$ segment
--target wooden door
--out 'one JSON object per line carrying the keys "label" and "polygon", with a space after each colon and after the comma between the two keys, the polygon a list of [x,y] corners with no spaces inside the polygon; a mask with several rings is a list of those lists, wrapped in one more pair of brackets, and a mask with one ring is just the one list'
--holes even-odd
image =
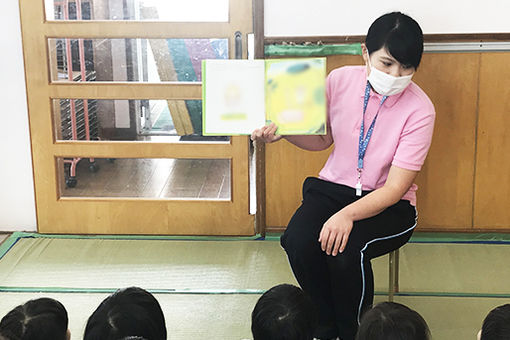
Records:
{"label": "wooden door", "polygon": [[508,150],[510,146],[510,133],[508,129],[510,125],[509,113],[510,109],[510,93],[509,80],[510,72],[509,68],[502,65],[507,65],[510,58],[510,53],[506,52],[481,54],[479,102],[479,113],[477,130],[476,167],[474,205],[473,213],[474,228],[480,230],[508,231],[510,224],[510,213],[508,199],[510,192],[510,160],[508,156]]}
{"label": "wooden door", "polygon": [[[252,32],[252,0],[227,0],[227,19],[216,22],[173,22],[151,18],[147,20],[125,20],[126,8],[116,9],[112,6],[141,3],[136,1],[78,0],[68,1],[20,1],[22,29],[37,209],[38,231],[46,233],[229,235],[254,235],[254,217],[249,210],[249,141],[246,136],[232,137],[222,141],[176,141],[166,138],[131,138],[117,140],[108,138],[108,127],[99,127],[103,137],[92,138],[88,130],[85,140],[73,135],[68,139],[62,138],[62,109],[67,102],[71,107],[95,105],[99,117],[110,109],[114,112],[116,128],[127,136],[133,136],[140,131],[137,115],[121,116],[122,111],[132,112],[133,107],[142,107],[147,101],[156,100],[167,102],[176,130],[181,134],[189,134],[190,118],[179,114],[188,102],[201,99],[201,82],[182,80],[174,82],[172,78],[178,70],[165,68],[165,55],[153,56],[157,66],[151,71],[159,76],[160,82],[142,81],[128,81],[117,75],[136,72],[144,58],[159,44],[170,45],[170,39],[228,39],[228,57],[234,58],[236,31],[242,38],[242,56],[246,58],[246,34]],[[162,160],[172,163],[218,161],[228,164],[224,179],[230,189],[229,194],[218,197],[186,197],[135,196],[128,193],[113,195],[113,185],[104,190],[101,196],[65,195],[74,184],[63,174],[66,161],[81,159],[81,165],[88,160],[94,179],[105,173],[110,164],[116,164],[120,171],[127,172],[127,162],[157,163]],[[106,58],[94,68],[94,76],[112,74],[110,81],[86,81],[70,60],[66,59],[66,51],[86,59],[83,50],[93,53],[107,45],[110,52],[119,41],[123,47],[121,57],[112,54],[114,58],[128,59],[140,49],[139,45],[128,43],[128,39],[144,39],[143,52],[137,65],[108,70]],[[137,171],[122,181],[126,187],[140,185],[140,178],[149,176]],[[50,60],[67,63],[67,81],[60,81],[56,65]],[[101,12],[116,11],[121,14],[111,18],[101,18]],[[71,115],[72,126],[76,126],[76,115]],[[93,169],[100,159],[103,168]],[[88,12],[89,20],[83,19],[84,12]],[[58,49],[57,45],[67,44],[64,48]],[[181,122],[178,117],[189,120]],[[58,15],[65,20],[56,20]]]}

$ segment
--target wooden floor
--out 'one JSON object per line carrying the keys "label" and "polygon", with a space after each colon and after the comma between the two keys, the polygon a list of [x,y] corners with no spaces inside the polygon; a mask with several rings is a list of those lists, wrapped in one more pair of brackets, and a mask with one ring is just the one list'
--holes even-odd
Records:
{"label": "wooden floor", "polygon": [[73,188],[63,188],[62,193],[63,197],[131,197],[166,198],[230,199],[231,181],[230,160],[216,159],[117,159],[113,160],[97,159],[95,161],[99,168],[96,172],[92,172],[88,169],[90,164],[88,158],[79,162],[76,171],[77,185]]}

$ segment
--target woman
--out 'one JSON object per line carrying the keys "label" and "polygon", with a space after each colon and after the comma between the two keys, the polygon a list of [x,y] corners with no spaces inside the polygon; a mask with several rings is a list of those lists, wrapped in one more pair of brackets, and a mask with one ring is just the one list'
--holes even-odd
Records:
{"label": "woman", "polygon": [[[370,260],[399,248],[409,240],[416,224],[416,186],[413,182],[422,166],[430,145],[435,115],[433,104],[426,95],[411,79],[419,65],[423,50],[423,35],[420,27],[411,17],[398,12],[382,15],[370,26],[362,52],[366,66],[350,66],[332,70],[327,80],[328,119],[327,134],[323,136],[283,136],[286,140],[305,150],[324,150],[334,143],[334,148],[318,178],[307,178],[304,183],[302,204],[292,218],[281,240],[282,246],[286,250],[293,272],[301,286],[312,298],[319,311],[319,325],[315,333],[315,338],[326,339],[339,337],[343,340],[354,339],[361,315],[373,302],[373,276]],[[272,124],[252,132],[252,139],[271,143],[283,138],[275,134],[277,127]]]}

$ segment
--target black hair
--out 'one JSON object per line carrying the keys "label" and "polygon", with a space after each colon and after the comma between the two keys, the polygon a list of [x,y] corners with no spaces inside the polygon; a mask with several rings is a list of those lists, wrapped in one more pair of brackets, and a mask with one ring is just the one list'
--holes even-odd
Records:
{"label": "black hair", "polygon": [[356,336],[356,340],[430,340],[430,332],[427,324],[421,315],[415,311],[399,303],[388,302],[384,302],[378,304],[366,312],[363,316]]}
{"label": "black hair", "polygon": [[506,304],[495,308],[489,312],[483,322],[481,334],[481,340],[497,340],[510,339],[510,304]]}
{"label": "black hair", "polygon": [[281,284],[270,289],[259,298],[252,312],[252,320],[251,329],[254,340],[311,340],[317,323],[317,318],[314,306],[308,296],[298,287],[288,284]]}
{"label": "black hair", "polygon": [[149,340],[166,340],[167,336],[164,315],[160,305],[154,296],[144,289],[137,287],[128,287],[130,288],[121,289],[106,298],[101,303],[88,319],[84,334],[84,340],[116,340],[132,336]]}
{"label": "black hair", "polygon": [[370,27],[367,34],[365,43],[369,53],[374,52],[384,47],[400,64],[406,67],[413,66],[416,70],[420,63],[423,52],[423,33],[418,23],[410,17],[400,12],[391,12],[383,15],[374,21]]}
{"label": "black hair", "polygon": [[59,301],[49,298],[40,298],[27,301],[25,304],[17,306],[3,317],[0,322],[0,337],[15,340],[45,340],[49,339],[60,340],[67,340],[68,316],[66,309]]}

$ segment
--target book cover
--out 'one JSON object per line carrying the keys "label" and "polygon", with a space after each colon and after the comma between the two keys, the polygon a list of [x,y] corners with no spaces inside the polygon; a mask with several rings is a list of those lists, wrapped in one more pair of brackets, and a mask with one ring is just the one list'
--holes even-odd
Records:
{"label": "book cover", "polygon": [[306,59],[271,59],[265,61],[265,111],[267,120],[275,123],[278,127],[277,134],[286,135],[315,135],[326,134],[326,102],[325,89],[326,67],[324,58],[308,58]]}

